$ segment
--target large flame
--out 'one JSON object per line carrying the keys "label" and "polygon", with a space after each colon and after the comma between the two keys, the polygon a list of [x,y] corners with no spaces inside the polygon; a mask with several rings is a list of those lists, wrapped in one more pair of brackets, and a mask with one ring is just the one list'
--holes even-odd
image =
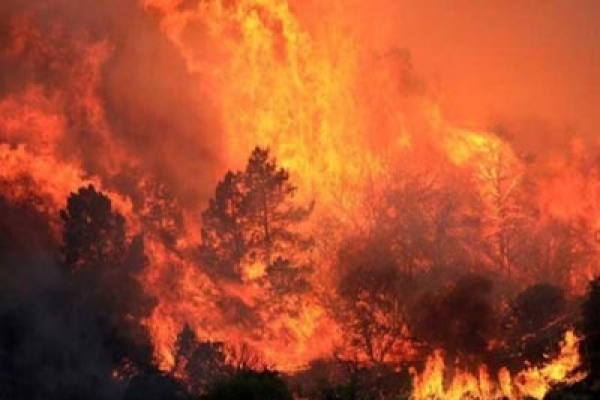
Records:
{"label": "large flame", "polygon": [[[488,203],[489,177],[485,173],[501,158],[514,165],[514,183],[521,179],[524,163],[507,142],[479,127],[460,127],[449,123],[411,64],[409,53],[401,49],[374,52],[343,15],[344,2],[332,2],[321,9],[310,2],[286,0],[222,0],[191,2],[180,0],[142,0],[140,5],[150,17],[158,19],[162,33],[175,45],[196,85],[191,89],[217,102],[222,135],[223,159],[227,168],[240,169],[254,146],[268,146],[281,164],[288,169],[299,190],[298,201],[317,201],[310,229],[319,234],[317,288],[304,299],[302,311],[296,316],[279,315],[269,320],[270,335],[249,331],[214,299],[234,299],[249,307],[263,301],[264,293],[250,285],[225,285],[212,281],[190,257],[198,241],[198,208],[183,207],[185,223],[177,243],[169,247],[149,232],[145,240],[152,266],[143,279],[148,291],[160,300],[153,316],[147,321],[163,368],[168,368],[173,361],[172,346],[183,323],[190,323],[202,337],[237,342],[247,341],[261,349],[269,362],[287,370],[303,365],[318,357],[330,356],[341,333],[320,299],[332,289],[330,266],[339,237],[360,223],[360,207],[391,178],[397,165],[423,171],[448,166],[471,174],[473,183]],[[139,187],[120,194],[118,178],[143,157],[130,151],[111,129],[99,88],[104,68],[114,52],[113,43],[79,31],[70,35],[57,26],[46,39],[27,17],[14,21],[9,57],[27,56],[61,75],[66,82],[60,90],[37,83],[0,99],[0,177],[3,193],[17,199],[31,195],[29,189],[45,197],[40,207],[49,215],[57,215],[68,195],[89,182],[106,191],[135,232],[140,228],[130,197]],[[503,370],[495,381],[483,366],[477,375],[456,371],[449,387],[445,383],[441,354],[434,353],[423,374],[416,376],[416,400],[432,395],[453,399],[469,392],[485,397],[501,393],[510,397],[528,394],[539,399],[550,383],[563,380],[575,365],[575,335],[568,333],[560,358],[540,369],[533,368],[513,376]],[[553,168],[540,175],[539,201],[543,215],[570,219],[586,216],[598,227],[600,216],[597,172],[581,173],[584,150],[575,146],[571,160],[557,161]],[[102,161],[87,159],[81,145],[83,138],[102,150]],[[575,271],[578,288],[596,270],[592,264],[585,271]],[[191,171],[194,178],[205,171]],[[194,200],[194,207],[207,199]],[[23,179],[29,180],[26,185],[17,185]],[[176,157],[160,154],[152,157]],[[141,190],[143,196],[154,196]]]}
{"label": "large flame", "polygon": [[414,389],[412,399],[417,400],[458,400],[468,398],[489,400],[502,398],[517,399],[532,398],[541,400],[549,390],[551,386],[558,383],[575,382],[583,378],[582,374],[573,372],[580,366],[580,357],[578,351],[578,345],[579,339],[573,331],[567,331],[559,353],[554,359],[548,360],[546,364],[540,367],[531,367],[512,375],[507,369],[503,368],[499,371],[496,380],[491,377],[485,365],[480,366],[478,374],[473,374],[454,367],[448,376],[447,369],[441,352],[437,351],[427,360],[424,372],[414,374]]}
{"label": "large flame", "polygon": [[237,166],[255,145],[269,147],[295,178],[304,198],[318,198],[319,207],[329,207],[328,211],[352,208],[369,185],[382,175],[393,158],[404,156],[404,150],[432,135],[444,135],[447,129],[434,104],[423,97],[407,54],[399,50],[380,55],[371,53],[343,21],[327,18],[319,21],[301,20],[291,9],[301,7],[284,0],[257,0],[200,2],[196,7],[182,9],[174,1],[146,0],[145,5],[150,9],[159,8],[163,14],[162,26],[167,35],[178,45],[188,62],[188,68],[213,84],[211,88],[219,94],[225,128],[225,139],[228,165]]}
{"label": "large flame", "polygon": [[[177,45],[186,61],[188,69],[199,77],[199,90],[208,90],[217,95],[224,125],[225,157],[229,166],[238,167],[255,145],[269,147],[280,163],[289,170],[299,189],[299,201],[317,200],[314,221],[334,217],[338,223],[357,223],[359,205],[383,182],[391,167],[404,158],[434,164],[444,158],[460,166],[475,157],[493,140],[490,134],[456,128],[446,123],[437,106],[427,96],[406,52],[396,50],[383,54],[373,53],[343,19],[323,15],[321,20],[310,13],[299,14],[302,4],[279,0],[210,1],[184,7],[178,1],[160,0],[144,0],[148,12],[160,12],[162,30]],[[260,344],[279,366],[298,366],[314,357],[327,355],[332,349],[331,342],[316,339],[324,332],[333,337],[337,330],[318,303],[307,298],[307,307],[298,318],[284,317],[272,324],[286,339]],[[164,349],[174,340],[174,328],[167,337],[158,333],[164,330],[165,320],[160,318],[152,324]],[[320,286],[332,286],[323,281],[329,261],[328,244],[321,244]],[[184,281],[185,288],[203,287],[203,283]],[[206,310],[195,309],[194,315],[201,320],[206,316]],[[256,297],[246,287],[244,298]],[[169,305],[164,307],[182,308],[182,304]],[[335,235],[325,240],[335,243]],[[178,311],[172,310],[166,314],[176,315]],[[228,332],[229,339],[238,335]]]}

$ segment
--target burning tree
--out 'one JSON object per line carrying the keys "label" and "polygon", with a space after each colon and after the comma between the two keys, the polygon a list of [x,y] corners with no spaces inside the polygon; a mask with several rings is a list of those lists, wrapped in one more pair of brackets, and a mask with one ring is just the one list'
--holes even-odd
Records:
{"label": "burning tree", "polygon": [[[34,1],[2,0],[0,20],[0,193],[11,205],[0,204],[0,235],[1,277],[8,281],[9,294],[2,293],[0,353],[3,379],[28,381],[15,386],[24,398],[73,398],[70,392],[52,396],[34,391],[49,369],[66,376],[89,365],[101,365],[102,378],[120,385],[132,382],[123,372],[135,373],[152,363],[144,323],[151,328],[156,357],[167,363],[174,330],[188,319],[223,340],[245,333],[272,361],[291,368],[334,350],[324,336],[340,330],[364,368],[379,373],[381,366],[396,368],[408,337],[405,325],[420,290],[431,292],[430,301],[417,305],[417,322],[408,329],[428,346],[450,349],[449,354],[474,358],[501,342],[491,333],[497,301],[491,301],[486,282],[452,282],[435,294],[450,271],[469,272],[492,265],[518,286],[545,278],[554,283],[581,282],[597,269],[598,253],[591,234],[599,219],[599,168],[587,163],[571,168],[559,159],[535,164],[536,186],[527,183],[529,170],[508,140],[475,126],[487,109],[476,97],[466,96],[456,110],[476,111],[473,116],[450,117],[411,64],[409,51],[385,48],[394,42],[377,19],[395,9],[384,4],[344,7],[293,0],[124,0]],[[200,389],[225,362],[226,344],[200,341],[189,328],[177,344],[176,370]],[[542,297],[527,292],[514,303],[515,335],[538,335],[552,324],[562,305],[556,292],[542,290]],[[255,148],[244,168],[225,174],[201,219],[200,264],[187,222],[207,193],[205,183],[196,172],[217,169],[216,159],[242,160],[257,142],[272,149]],[[68,288],[36,290],[53,272],[57,238],[45,232],[62,222],[64,230],[60,277]],[[132,221],[144,231],[145,238],[128,236],[125,220],[110,203],[113,194],[132,201]],[[367,225],[358,215],[359,203],[390,181],[394,181]],[[298,203],[314,190],[319,197],[319,217],[304,231],[312,207]],[[103,194],[87,186],[74,194],[57,222],[65,197],[89,179],[115,192]],[[369,225],[367,232],[351,237],[341,251],[338,276],[330,268],[351,227]],[[34,219],[12,207],[17,200],[37,196]],[[15,251],[15,225],[26,232],[25,251]],[[145,288],[161,299],[158,311],[137,278],[143,274]],[[395,162],[407,164],[411,176],[396,177]],[[238,369],[255,361],[241,348]],[[310,285],[312,265],[319,266],[318,289]],[[313,253],[307,231],[324,244]],[[321,299],[334,298],[329,319]],[[441,165],[444,175],[418,174]],[[138,380],[140,387],[152,384],[154,376]],[[16,398],[17,393],[0,391],[0,397]],[[89,348],[92,356],[76,354],[80,348]],[[447,179],[454,174],[468,178],[460,182]],[[469,128],[450,121],[471,120]],[[365,10],[373,19],[364,25]],[[154,263],[149,270],[145,252]]]}
{"label": "burning tree", "polygon": [[509,276],[515,267],[521,265],[522,259],[528,253],[523,244],[528,242],[528,238],[533,230],[536,210],[531,196],[525,163],[503,142],[495,141],[488,144],[481,152],[477,176],[482,188],[482,199],[486,209],[484,215],[484,223],[491,248],[490,257],[494,265]]}
{"label": "burning tree", "polygon": [[595,242],[593,222],[584,216],[570,220],[565,220],[557,218],[552,218],[542,224],[537,231],[533,243],[535,247],[531,248],[530,256],[533,266],[537,267],[535,273],[560,286],[576,289],[577,284],[582,283],[577,281],[577,272],[585,270],[585,268],[594,263],[597,256],[597,246]]}
{"label": "burning tree", "polygon": [[228,378],[233,372],[232,368],[226,363],[226,356],[223,343],[204,341],[200,341],[193,330],[186,324],[178,336],[175,345],[175,362],[172,372],[177,376],[185,381],[190,391],[196,394],[203,394],[207,392],[210,387]]}
{"label": "burning tree", "polygon": [[215,276],[236,280],[253,279],[266,276],[268,280],[285,280],[282,275],[289,274],[291,282],[297,282],[300,271],[307,271],[306,251],[310,246],[310,241],[304,238],[298,231],[298,226],[309,217],[313,206],[305,207],[296,205],[293,198],[296,188],[290,181],[288,171],[278,167],[275,159],[270,157],[268,150],[257,148],[252,153],[243,172],[228,172],[217,186],[214,198],[210,200],[209,207],[202,214],[202,240],[200,251],[202,261]]}
{"label": "burning tree", "polygon": [[393,355],[397,356],[407,338],[405,308],[406,296],[402,289],[408,278],[400,272],[396,264],[382,248],[367,244],[360,244],[356,241],[351,241],[340,253],[340,263],[344,268],[337,290],[341,300],[341,314],[342,322],[348,329],[348,350],[354,351],[358,359],[375,364],[381,364],[389,361]]}
{"label": "burning tree", "polygon": [[415,277],[425,271],[433,269],[448,269],[460,265],[471,266],[481,256],[476,253],[481,250],[480,239],[480,219],[477,213],[477,208],[473,204],[473,193],[463,189],[465,185],[458,176],[435,174],[420,174],[402,173],[397,176],[393,183],[388,185],[375,207],[370,235],[376,236],[380,246],[386,247],[399,268],[408,276]]}
{"label": "burning tree", "polygon": [[138,197],[134,198],[134,206],[136,211],[140,214],[142,222],[147,233],[149,231],[155,234],[165,246],[171,249],[176,249],[178,240],[184,233],[184,228],[183,213],[180,205],[173,193],[163,184],[158,181],[152,179],[140,177],[139,189],[141,193]]}
{"label": "burning tree", "polygon": [[[476,238],[479,231],[479,224],[470,202],[470,193],[457,191],[450,184],[460,177],[449,177],[447,185],[442,176],[404,173],[398,175],[396,180],[384,190],[382,195],[374,201],[367,228],[345,240],[338,253],[339,281],[337,291],[343,312],[337,315],[349,332],[350,346],[362,359],[374,364],[398,361],[416,343],[411,324],[419,319],[424,311],[418,301],[420,294],[460,268],[469,268],[480,255],[477,251],[481,249]],[[449,318],[454,310],[450,308],[445,311]]]}
{"label": "burning tree", "polygon": [[209,207],[202,215],[202,242],[200,250],[202,260],[211,272],[230,279],[239,279],[242,261],[247,251],[247,245],[244,235],[244,229],[242,221],[243,215],[243,198],[241,173],[228,172],[223,179],[217,186],[214,199],[210,200]]}

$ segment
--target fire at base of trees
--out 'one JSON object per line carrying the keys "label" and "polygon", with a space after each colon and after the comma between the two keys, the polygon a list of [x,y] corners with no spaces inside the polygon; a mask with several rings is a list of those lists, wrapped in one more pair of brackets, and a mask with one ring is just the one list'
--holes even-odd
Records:
{"label": "fire at base of trees", "polygon": [[[3,197],[0,203],[2,243],[0,250],[7,284],[2,295],[0,343],[1,374],[0,395],[8,399],[250,399],[396,399],[415,395],[427,357],[441,350],[448,366],[475,373],[483,364],[490,375],[507,373],[523,378],[522,370],[547,364],[552,357],[565,354],[559,345],[566,330],[575,329],[580,333],[581,370],[588,376],[569,386],[558,386],[546,396],[551,399],[571,393],[585,399],[595,397],[600,353],[600,280],[593,281],[584,300],[570,294],[560,285],[563,275],[524,287],[514,277],[524,265],[544,265],[540,261],[573,269],[583,255],[554,250],[552,258],[541,250],[547,239],[567,251],[578,238],[574,227],[566,232],[553,222],[534,230],[534,211],[526,211],[525,196],[509,200],[520,207],[497,204],[492,231],[485,228],[489,210],[470,193],[457,193],[451,184],[442,184],[425,176],[402,176],[367,207],[357,228],[342,238],[332,265],[337,285],[329,290],[319,288],[314,264],[323,250],[306,224],[315,210],[315,204],[301,205],[289,175],[265,149],[254,149],[244,170],[226,174],[201,217],[201,243],[179,257],[190,258],[215,284],[214,296],[223,299],[229,286],[255,289],[263,301],[238,304],[236,322],[248,328],[247,342],[232,343],[199,336],[193,314],[180,329],[172,347],[173,361],[168,367],[158,362],[147,322],[161,301],[150,294],[141,279],[150,264],[144,244],[147,237],[158,237],[172,251],[178,251],[177,238],[183,222],[176,203],[163,188],[158,202],[138,204],[142,229],[131,236],[126,219],[114,209],[110,199],[91,184],[70,195],[59,216],[61,240],[57,241],[51,224],[32,200],[14,203]],[[315,360],[298,370],[278,372],[256,345],[256,337],[276,335],[269,323],[282,315],[291,318],[302,313],[307,297],[319,302],[343,332],[330,356]],[[551,381],[543,381],[529,393],[515,382],[514,398],[549,392]],[[461,396],[482,397],[482,386]],[[510,192],[500,196],[506,202],[518,189],[511,186]]]}

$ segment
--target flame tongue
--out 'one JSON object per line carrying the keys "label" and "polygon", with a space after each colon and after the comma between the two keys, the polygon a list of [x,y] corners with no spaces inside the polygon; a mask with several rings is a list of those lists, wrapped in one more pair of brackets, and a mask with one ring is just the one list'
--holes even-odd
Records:
{"label": "flame tongue", "polygon": [[446,378],[446,369],[442,353],[438,350],[427,360],[424,371],[420,374],[413,371],[414,381],[414,390],[412,399],[417,400],[435,399],[444,400],[458,400],[467,398],[484,399],[499,399],[503,398],[516,399],[532,398],[541,400],[554,384],[564,382],[574,383],[585,377],[580,373],[572,374],[581,365],[578,350],[579,337],[572,331],[567,331],[559,353],[556,358],[548,361],[541,367],[531,367],[512,375],[507,369],[503,368],[499,371],[495,380],[490,377],[485,366],[480,366],[478,376],[455,368],[452,372],[449,384]]}

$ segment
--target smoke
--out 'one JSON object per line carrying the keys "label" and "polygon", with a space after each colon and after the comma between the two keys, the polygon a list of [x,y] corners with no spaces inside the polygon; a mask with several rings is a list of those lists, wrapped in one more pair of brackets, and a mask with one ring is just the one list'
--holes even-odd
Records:
{"label": "smoke", "polygon": [[514,132],[513,143],[525,151],[543,156],[561,155],[572,140],[597,141],[600,118],[595,109],[600,100],[600,29],[595,21],[600,17],[600,3],[586,0],[558,0],[540,6],[532,2],[484,3],[444,0],[440,1],[380,0],[374,4],[352,0],[341,2],[328,2],[326,6],[317,1],[293,1],[294,10],[309,27],[329,18],[339,22],[341,18],[373,52],[383,53],[393,48],[409,48],[417,70],[427,82],[430,93],[440,105],[447,119],[454,124],[479,129],[490,129],[501,124]]}
{"label": "smoke", "polygon": [[96,324],[89,309],[76,302],[69,302],[68,285],[63,272],[60,268],[56,252],[57,247],[47,216],[41,215],[32,203],[8,203],[5,198],[0,197],[0,283],[2,290],[0,297],[0,350],[2,357],[3,394],[6,398],[22,399],[40,396],[51,399],[64,397],[67,393],[87,394],[92,398],[114,398],[120,391],[119,385],[110,379],[111,367]]}
{"label": "smoke", "polygon": [[[187,206],[202,206],[223,168],[226,155],[223,121],[231,110],[221,110],[220,97],[212,79],[190,69],[190,55],[194,61],[217,63],[225,48],[208,38],[208,27],[198,20],[186,21],[178,44],[164,33],[164,11],[193,12],[199,5],[195,2],[146,1],[146,8],[137,0],[115,1],[7,1],[0,5],[0,48],[0,97],[15,96],[33,86],[45,89],[43,95],[54,103],[54,113],[65,119],[65,132],[58,147],[65,159],[79,159],[86,174],[101,176],[108,186],[115,185],[125,193],[132,190],[121,182],[119,175],[133,166],[159,177]],[[393,72],[410,80],[403,87],[422,94],[425,81],[429,95],[440,101],[449,121],[490,130],[502,125],[510,133],[515,147],[529,153],[559,152],[574,138],[594,139],[597,122],[591,108],[598,94],[593,67],[597,33],[590,21],[600,10],[589,4],[569,6],[560,1],[545,8],[541,16],[535,16],[533,7],[527,5],[483,6],[462,4],[448,12],[449,6],[382,1],[371,7],[357,1],[328,3],[291,1],[290,7],[302,29],[317,37],[331,21],[339,29],[345,29],[379,60],[392,60],[367,64],[379,71],[392,65]],[[392,140],[384,136],[398,134],[391,114],[383,119],[370,117],[370,123],[380,131],[373,145],[380,152]],[[395,49],[410,49],[409,70],[395,67],[401,57]],[[509,15],[521,15],[529,22],[508,30]],[[405,117],[413,131],[432,129],[414,120],[406,110]],[[522,62],[525,55],[536,64],[522,69],[502,67]],[[558,34],[557,23],[566,28],[568,35],[548,44]],[[494,49],[506,49],[506,43],[520,43],[512,53],[504,50],[494,56]],[[482,44],[469,37],[465,44],[466,33],[479,32]],[[533,37],[534,29],[539,29],[544,40]],[[470,21],[465,26],[457,27],[453,21]],[[556,60],[569,61],[563,68]],[[376,99],[371,99],[380,113]],[[419,73],[417,78],[411,62]]]}
{"label": "smoke", "polygon": [[[496,37],[507,25],[505,11],[489,14],[472,5],[451,12],[445,7],[381,0],[374,5],[354,0],[348,2],[290,1],[258,6],[253,2],[219,1],[227,13],[216,12],[203,1],[135,0],[5,0],[0,5],[0,160],[5,164],[0,179],[10,175],[10,167],[22,173],[30,160],[35,190],[52,195],[54,209],[62,207],[68,193],[90,180],[103,189],[144,205],[144,195],[163,203],[144,191],[142,181],[155,183],[175,198],[173,202],[196,220],[225,167],[235,168],[255,145],[269,145],[284,167],[289,168],[302,200],[314,197],[332,215],[346,211],[352,218],[369,184],[382,177],[389,163],[415,164],[414,169],[427,170],[449,158],[472,161],[478,147],[495,146],[492,136],[478,131],[486,128],[513,145],[518,153],[560,153],[572,137],[592,137],[593,118],[586,118],[594,93],[577,76],[590,73],[582,66],[568,74],[557,66],[539,78],[535,72],[565,54],[563,42],[551,57],[538,52],[531,39],[497,66],[490,54],[508,43],[520,43],[520,37],[532,33],[524,28],[515,29],[515,36]],[[180,223],[170,243],[152,243],[152,269],[147,285],[160,297],[163,315],[155,314],[156,342],[163,352],[185,318],[210,319],[219,334],[233,325],[252,328],[262,322],[244,300],[243,287],[214,299],[201,286],[207,279],[192,257],[176,245],[190,235]],[[9,269],[1,276],[15,288],[43,286],[59,273],[53,266],[57,245],[52,226],[41,217],[27,224],[40,229],[7,236],[7,248],[14,245],[12,237],[22,238],[24,248],[39,247],[41,260],[20,260],[25,251],[18,252],[19,269]],[[487,286],[479,281],[448,295],[453,309],[458,310],[461,327],[488,315]],[[290,340],[317,338],[321,309],[306,317],[309,327]],[[473,15],[478,18],[455,18],[469,21],[469,39],[449,21],[448,15]],[[13,208],[6,212],[6,229],[21,225]],[[527,51],[545,62],[525,69]],[[473,332],[480,346],[466,353],[480,351],[489,332]],[[483,33],[489,48],[483,49],[473,40],[486,27]],[[449,139],[453,133],[465,141],[464,150]],[[535,23],[547,33],[553,24]],[[568,64],[588,65],[586,57]],[[522,66],[524,71],[511,73],[513,64]],[[297,347],[308,354],[308,340]],[[464,343],[449,343],[448,348],[467,347]],[[455,306],[474,304],[474,312]],[[529,92],[523,92],[531,78],[535,83]],[[20,276],[27,270],[37,272],[27,278]],[[575,99],[566,112],[556,112]],[[454,129],[459,123],[474,131]],[[564,76],[564,82],[552,84],[557,76]],[[16,190],[8,179],[6,192]],[[570,24],[576,24],[579,17],[570,16]],[[165,218],[158,212],[159,226]]]}
{"label": "smoke", "polygon": [[[53,115],[64,121],[64,132],[55,144],[57,152],[67,161],[77,160],[87,174],[100,176],[108,187],[117,184],[119,172],[135,167],[157,177],[186,204],[197,206],[204,200],[215,179],[220,160],[221,133],[218,110],[209,95],[203,91],[198,77],[189,73],[181,55],[172,43],[162,34],[156,17],[144,11],[136,1],[81,2],[59,1],[45,2],[37,1],[29,2],[3,1],[0,68],[3,78],[0,84],[0,96],[16,98],[33,87],[40,88],[42,96],[54,104]],[[37,136],[30,132],[25,142]],[[131,188],[121,187],[126,195]],[[29,107],[25,98],[22,107]]]}
{"label": "smoke", "polygon": [[508,125],[515,133],[514,141],[518,146],[543,156],[560,154],[572,139],[596,142],[600,120],[594,109],[600,98],[599,44],[600,32],[596,21],[600,16],[600,5],[596,2],[584,0],[568,1],[558,0],[540,6],[531,2],[487,3],[475,3],[464,1],[418,2],[396,1],[396,12],[388,18],[396,23],[394,38],[413,50],[413,56],[420,72],[436,85],[440,103],[449,120],[461,125],[493,127],[498,124]]}

